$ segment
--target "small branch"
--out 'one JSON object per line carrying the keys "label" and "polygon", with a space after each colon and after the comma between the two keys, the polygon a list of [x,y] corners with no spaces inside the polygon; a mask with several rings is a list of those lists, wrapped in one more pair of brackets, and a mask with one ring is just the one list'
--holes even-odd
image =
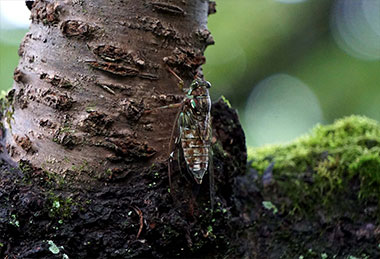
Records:
{"label": "small branch", "polygon": [[136,240],[139,239],[140,236],[143,228],[143,215],[142,211],[138,208],[134,206],[131,206],[134,210],[139,216],[140,218],[140,222],[139,220],[140,225],[136,238]]}

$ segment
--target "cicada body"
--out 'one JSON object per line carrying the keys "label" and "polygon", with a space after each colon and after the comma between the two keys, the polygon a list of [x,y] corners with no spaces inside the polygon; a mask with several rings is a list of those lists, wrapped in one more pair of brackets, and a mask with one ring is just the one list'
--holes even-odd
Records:
{"label": "cicada body", "polygon": [[183,102],[182,108],[178,119],[179,135],[178,139],[183,152],[183,156],[188,170],[192,175],[197,184],[201,184],[203,178],[209,167],[210,161],[210,154],[211,136],[212,134],[210,112],[211,108],[211,101],[208,90],[211,86],[209,82],[199,79],[195,79],[190,86],[190,87]]}
{"label": "cicada body", "polygon": [[[182,150],[182,154],[185,161],[187,170],[191,175],[198,187],[202,182],[204,175],[209,171],[210,181],[209,180],[211,205],[213,206],[213,198],[214,178],[212,166],[212,157],[211,146],[212,132],[210,112],[211,110],[211,101],[208,90],[212,85],[207,81],[197,78],[191,84],[182,102],[160,107],[155,109],[179,108],[176,118],[176,122],[173,127],[169,145],[169,155],[168,174],[170,187],[172,187],[171,176],[171,165],[174,159],[174,152]],[[177,74],[169,68],[169,70],[176,78],[180,80],[180,87],[183,88],[183,82]],[[179,165],[179,169],[181,169],[179,154],[177,158]],[[150,112],[153,110],[149,110],[145,112]],[[174,142],[174,136],[177,136]],[[175,145],[173,149],[173,142]]]}

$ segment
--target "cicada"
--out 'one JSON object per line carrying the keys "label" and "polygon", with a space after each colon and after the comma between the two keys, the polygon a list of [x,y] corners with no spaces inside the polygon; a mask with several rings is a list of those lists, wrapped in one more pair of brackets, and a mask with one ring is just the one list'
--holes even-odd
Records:
{"label": "cicada", "polygon": [[[211,107],[211,101],[208,90],[212,85],[207,81],[197,78],[191,84],[182,102],[176,119],[179,135],[176,139],[175,144],[180,146],[182,150],[187,169],[191,174],[197,184],[201,184],[205,174],[209,168],[211,155],[210,151],[212,131],[211,126],[211,119],[210,115]],[[171,162],[175,152],[171,150],[173,145],[169,145],[170,157]],[[172,142],[175,129],[174,127],[173,130],[171,140]]]}
{"label": "cicada", "polygon": [[[178,108],[178,109],[170,140],[168,156],[169,156],[168,172],[169,178],[169,184],[172,188],[171,177],[171,169],[174,158],[175,150],[182,151],[182,156],[186,164],[186,168],[198,186],[201,185],[206,172],[209,172],[210,186],[211,205],[213,205],[213,196],[214,178],[212,164],[212,155],[211,146],[212,132],[210,110],[211,112],[211,101],[209,93],[210,83],[200,78],[196,78],[192,82],[189,87],[184,98],[181,103],[160,107],[160,109],[165,108]],[[183,81],[170,69],[168,70],[180,80],[180,85],[183,86]],[[180,169],[180,161],[178,161]],[[178,156],[177,160],[181,159]],[[175,144],[173,149],[173,143]]]}

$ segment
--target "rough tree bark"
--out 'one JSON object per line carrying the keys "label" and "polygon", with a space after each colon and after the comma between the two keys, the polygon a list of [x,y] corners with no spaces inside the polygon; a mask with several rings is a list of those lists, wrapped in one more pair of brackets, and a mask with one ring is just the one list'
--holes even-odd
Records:
{"label": "rough tree bark", "polygon": [[172,67],[188,83],[192,80],[197,70],[205,60],[203,53],[207,45],[213,43],[211,35],[207,29],[206,25],[209,6],[207,1],[196,1],[164,2],[154,1],[36,1],[32,10],[32,25],[20,48],[20,63],[15,73],[15,83],[12,92],[14,100],[8,111],[11,117],[5,118],[4,125],[8,133],[6,137],[7,149],[15,161],[28,160],[34,165],[56,173],[66,174],[74,168],[89,164],[91,171],[102,173],[109,170],[115,173],[141,167],[166,159],[169,139],[175,113],[174,109],[146,116],[142,115],[144,110],[180,101],[183,97],[183,93],[177,86],[178,80],[169,74],[167,67]]}
{"label": "rough tree bark", "polygon": [[182,101],[184,94],[177,86],[178,80],[168,72],[170,66],[188,84],[200,70],[205,60],[203,53],[207,46],[214,43],[206,25],[208,14],[216,12],[214,3],[204,0],[162,1],[38,0],[33,4],[31,16],[32,24],[20,47],[20,62],[14,74],[15,84],[3,104],[3,150],[19,165],[20,171],[3,161],[0,190],[0,254],[12,258],[116,258],[145,257],[216,257],[224,255],[237,256],[241,243],[239,237],[245,227],[251,223],[250,216],[245,214],[247,206],[237,189],[249,184],[248,179],[235,177],[245,172],[246,154],[244,135],[235,112],[222,101],[215,103],[212,110],[215,186],[215,209],[210,211],[208,182],[203,183],[195,202],[191,201],[194,183],[178,173],[178,166],[174,163],[173,190],[168,191],[167,153],[176,110],[169,109],[147,114],[145,110]]}

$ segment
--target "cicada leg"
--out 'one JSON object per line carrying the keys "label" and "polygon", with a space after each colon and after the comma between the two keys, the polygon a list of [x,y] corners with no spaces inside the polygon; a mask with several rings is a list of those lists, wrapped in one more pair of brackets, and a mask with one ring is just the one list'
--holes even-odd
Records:
{"label": "cicada leg", "polygon": [[210,198],[211,210],[212,212],[214,208],[215,196],[215,182],[214,173],[213,158],[213,154],[212,149],[210,146],[209,155],[209,169],[208,167],[209,175],[209,186]]}
{"label": "cicada leg", "polygon": [[171,177],[172,173],[172,169],[171,166],[173,162],[174,156],[174,152],[173,150],[169,156],[168,169],[168,176],[169,184],[170,192],[172,193],[173,190],[172,185]]}
{"label": "cicada leg", "polygon": [[[176,138],[174,144],[174,150],[170,153],[169,158],[169,163],[168,167],[169,171],[168,175],[170,188],[173,188],[171,187],[172,183],[171,178],[172,172],[172,168],[171,166],[175,158],[177,160],[178,170],[179,170],[181,175],[183,175],[182,170],[180,154],[180,147],[179,149],[180,142],[180,138]],[[175,155],[176,152],[176,157],[174,157]]]}
{"label": "cicada leg", "polygon": [[[183,161],[183,159],[185,158],[181,157],[181,152],[179,147],[177,150],[177,160],[179,171],[181,175],[187,182],[188,184],[189,182],[189,180],[186,174],[184,174],[182,170],[182,166],[181,161]],[[178,139],[179,141],[180,142],[180,138]],[[180,143],[178,144],[180,145]]]}
{"label": "cicada leg", "polygon": [[168,68],[169,72],[173,75],[179,80],[178,86],[182,91],[184,87],[184,81],[171,69],[168,65]]}
{"label": "cicada leg", "polygon": [[[172,185],[171,177],[172,173],[171,168],[171,163],[172,163],[174,158],[174,154],[175,150],[173,148],[173,142],[176,129],[180,126],[177,126],[178,123],[174,123],[170,139],[168,150],[169,155],[168,172],[169,186],[172,194],[173,187],[172,189]],[[179,150],[178,147],[179,143],[180,145],[181,132],[179,132],[179,136],[175,139],[174,143],[175,145],[175,149]],[[178,122],[181,115],[182,109],[181,109],[177,112],[176,116],[175,121]]]}
{"label": "cicada leg", "polygon": [[147,114],[152,113],[154,111],[164,109],[175,108],[179,108],[183,105],[182,101],[181,103],[177,103],[164,106],[158,107],[151,109],[145,110],[144,113]]}

